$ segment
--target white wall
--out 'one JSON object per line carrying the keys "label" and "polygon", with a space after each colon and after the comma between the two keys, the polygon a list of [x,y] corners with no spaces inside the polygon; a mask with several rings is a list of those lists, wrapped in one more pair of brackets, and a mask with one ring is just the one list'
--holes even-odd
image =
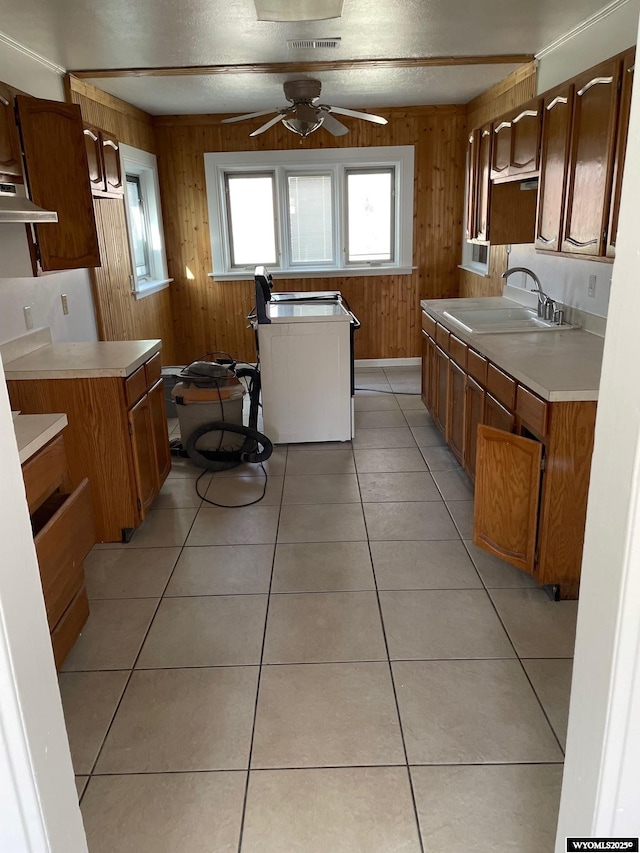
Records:
{"label": "white wall", "polygon": [[[522,266],[530,269],[537,274],[541,281],[543,289],[554,300],[600,317],[607,317],[613,267],[612,264],[573,258],[555,257],[536,252],[533,244],[511,246],[508,262],[509,268]],[[509,277],[509,284],[530,290],[533,284],[528,276],[525,286],[525,275],[515,274]],[[591,275],[596,275],[595,292],[594,298],[588,295],[589,279]]]}
{"label": "white wall", "polygon": [[600,13],[591,19],[592,23],[576,30],[567,39],[561,39],[538,55],[538,66],[537,85],[539,94],[548,90],[587,69],[633,46],[636,42],[638,18],[640,13],[640,0],[617,0],[604,8],[608,10],[607,14]]}
{"label": "white wall", "polygon": [[[24,306],[31,306],[34,328],[50,325],[53,341],[82,341],[97,340],[97,333],[89,272],[85,270],[66,271],[33,277],[24,225],[0,224],[0,343],[18,337],[27,331],[24,318]],[[0,38],[0,80],[35,96],[55,100],[64,100],[63,78],[54,68],[38,61]],[[64,316],[60,296],[65,292],[68,298],[69,314]]]}

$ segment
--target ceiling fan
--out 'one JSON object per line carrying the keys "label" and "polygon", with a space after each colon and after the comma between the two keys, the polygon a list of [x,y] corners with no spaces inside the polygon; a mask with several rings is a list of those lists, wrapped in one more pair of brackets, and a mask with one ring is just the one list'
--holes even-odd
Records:
{"label": "ceiling fan", "polygon": [[335,118],[334,114],[362,119],[381,125],[387,124],[387,119],[376,115],[318,103],[321,90],[321,81],[312,79],[303,79],[284,82],[284,94],[290,105],[278,110],[270,109],[224,119],[221,123],[232,123],[268,115],[275,112],[275,116],[251,133],[251,137],[261,134],[282,120],[286,128],[303,137],[307,136],[322,126],[334,136],[340,136],[348,133],[349,129]]}

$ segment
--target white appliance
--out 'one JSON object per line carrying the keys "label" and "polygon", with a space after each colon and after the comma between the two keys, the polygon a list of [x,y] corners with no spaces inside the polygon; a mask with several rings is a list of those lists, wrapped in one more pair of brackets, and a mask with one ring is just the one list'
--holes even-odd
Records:
{"label": "white appliance", "polygon": [[268,322],[257,323],[262,389],[264,431],[274,443],[349,441],[353,435],[352,360],[352,326],[355,319],[340,300],[327,301],[269,302],[266,307]]}

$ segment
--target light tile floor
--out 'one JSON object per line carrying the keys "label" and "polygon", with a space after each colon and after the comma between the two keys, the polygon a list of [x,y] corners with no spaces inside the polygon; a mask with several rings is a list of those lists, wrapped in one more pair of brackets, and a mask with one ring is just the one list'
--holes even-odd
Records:
{"label": "light tile floor", "polygon": [[[356,406],[356,437],[353,444],[279,447],[267,464],[269,483],[265,501],[247,509],[221,509],[203,504],[195,492],[196,468],[178,459],[147,520],[129,545],[97,546],[85,563],[92,616],[59,677],[81,804],[91,853],[277,853],[387,853],[391,851],[538,853],[552,852],[560,789],[576,616],[576,602],[553,603],[527,576],[472,546],[472,487],[443,442],[420,401],[418,368],[359,370]],[[209,498],[239,503],[259,495],[263,478],[257,467],[245,466],[203,479]]]}

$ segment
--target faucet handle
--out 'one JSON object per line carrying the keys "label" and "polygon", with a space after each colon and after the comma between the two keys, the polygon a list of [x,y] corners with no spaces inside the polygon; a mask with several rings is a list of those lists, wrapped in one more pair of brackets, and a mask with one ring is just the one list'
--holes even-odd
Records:
{"label": "faucet handle", "polygon": [[546,296],[544,302],[544,319],[548,321],[553,321],[556,309],[556,303],[550,297]]}
{"label": "faucet handle", "polygon": [[564,308],[560,307],[559,308],[557,304],[553,313],[553,320],[554,324],[558,325],[562,325],[564,322]]}

